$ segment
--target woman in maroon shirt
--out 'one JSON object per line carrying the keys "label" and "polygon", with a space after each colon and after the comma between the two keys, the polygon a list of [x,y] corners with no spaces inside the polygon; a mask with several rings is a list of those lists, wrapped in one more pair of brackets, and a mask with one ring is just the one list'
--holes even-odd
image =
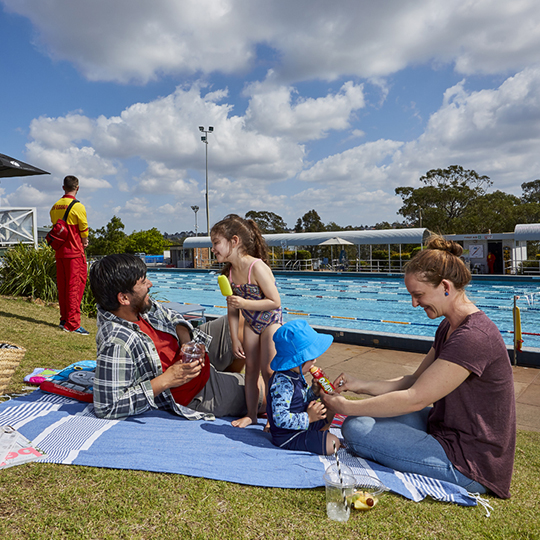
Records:
{"label": "woman in maroon shirt", "polygon": [[415,373],[389,381],[363,381],[342,373],[334,383],[341,390],[374,396],[363,400],[351,401],[339,395],[320,396],[331,411],[349,415],[342,427],[343,436],[350,450],[356,454],[400,471],[420,474],[459,485],[474,493],[492,492],[501,498],[508,498],[513,466],[516,431],[515,404],[512,369],[505,344],[495,324],[466,297],[465,288],[471,278],[470,272],[461,259],[462,247],[439,236],[433,235],[425,248],[406,265],[405,282],[414,307],[421,307],[430,319],[444,317],[436,333],[434,344]]}

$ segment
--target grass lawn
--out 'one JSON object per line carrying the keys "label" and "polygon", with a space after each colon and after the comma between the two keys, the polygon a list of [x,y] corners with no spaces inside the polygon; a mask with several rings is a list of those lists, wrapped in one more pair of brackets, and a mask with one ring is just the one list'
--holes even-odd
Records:
{"label": "grass lawn", "polygon": [[[0,471],[0,539],[194,539],[333,539],[490,539],[540,539],[540,433],[519,431],[511,500],[486,497],[493,508],[491,517],[486,519],[483,507],[466,508],[427,500],[416,504],[394,494],[385,494],[375,509],[367,513],[353,512],[349,521],[343,524],[326,519],[324,489],[293,490],[261,488],[169,474],[32,463]],[[61,368],[75,361],[95,358],[96,320],[83,318],[82,325],[92,333],[88,337],[68,334],[58,329],[59,314],[57,309],[16,299],[0,298],[0,341],[9,341],[25,347],[26,354],[7,391],[16,393],[24,386],[23,377],[37,367]],[[184,451],[206,451],[203,449],[179,449],[179,460]]]}

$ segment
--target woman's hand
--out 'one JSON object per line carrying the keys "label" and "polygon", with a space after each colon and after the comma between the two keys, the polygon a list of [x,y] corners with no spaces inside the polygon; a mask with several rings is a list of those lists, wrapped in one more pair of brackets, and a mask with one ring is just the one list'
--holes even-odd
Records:
{"label": "woman's hand", "polygon": [[333,384],[336,389],[339,393],[347,391],[351,391],[357,393],[362,393],[362,381],[350,375],[345,373],[341,373],[335,380]]}
{"label": "woman's hand", "polygon": [[351,401],[336,393],[332,394],[321,393],[320,399],[332,414],[338,413],[346,415],[349,415],[348,407],[351,403]]}

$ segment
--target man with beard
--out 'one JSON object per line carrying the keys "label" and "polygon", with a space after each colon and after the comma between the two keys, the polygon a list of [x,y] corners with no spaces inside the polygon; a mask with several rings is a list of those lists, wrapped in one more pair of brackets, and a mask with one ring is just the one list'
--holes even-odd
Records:
{"label": "man with beard", "polygon": [[[225,317],[202,325],[197,330],[180,314],[152,300],[148,294],[152,284],[146,276],[147,267],[140,258],[127,254],[114,254],[93,263],[90,272],[90,285],[98,305],[97,364],[93,390],[95,412],[98,417],[112,419],[139,414],[154,408],[165,409],[190,419],[211,419],[215,416],[243,416],[246,411],[243,374],[217,371],[214,365],[223,365],[223,358],[233,356]],[[203,358],[189,363],[182,363],[181,345],[190,341],[201,343],[209,350],[210,363]],[[260,410],[264,410],[265,404],[260,402]]]}

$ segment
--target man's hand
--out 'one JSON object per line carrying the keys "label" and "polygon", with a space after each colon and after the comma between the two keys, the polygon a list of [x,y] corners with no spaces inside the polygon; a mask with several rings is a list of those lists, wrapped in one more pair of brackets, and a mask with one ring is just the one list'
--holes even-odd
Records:
{"label": "man's hand", "polygon": [[88,237],[81,239],[83,247],[84,248],[88,247],[89,243],[89,241]]}
{"label": "man's hand", "polygon": [[327,410],[324,404],[318,401],[312,401],[308,404],[307,411],[309,420],[309,424],[326,418],[326,414]]}
{"label": "man's hand", "polygon": [[203,364],[202,360],[189,363],[174,362],[164,373],[168,379],[168,388],[173,388],[181,386],[185,384],[196,377],[201,373]]}
{"label": "man's hand", "polygon": [[201,360],[188,363],[182,363],[178,361],[173,364],[162,374],[151,380],[151,384],[154,395],[156,397],[164,391],[164,390],[181,386],[185,384],[196,377],[201,374],[203,362]]}

